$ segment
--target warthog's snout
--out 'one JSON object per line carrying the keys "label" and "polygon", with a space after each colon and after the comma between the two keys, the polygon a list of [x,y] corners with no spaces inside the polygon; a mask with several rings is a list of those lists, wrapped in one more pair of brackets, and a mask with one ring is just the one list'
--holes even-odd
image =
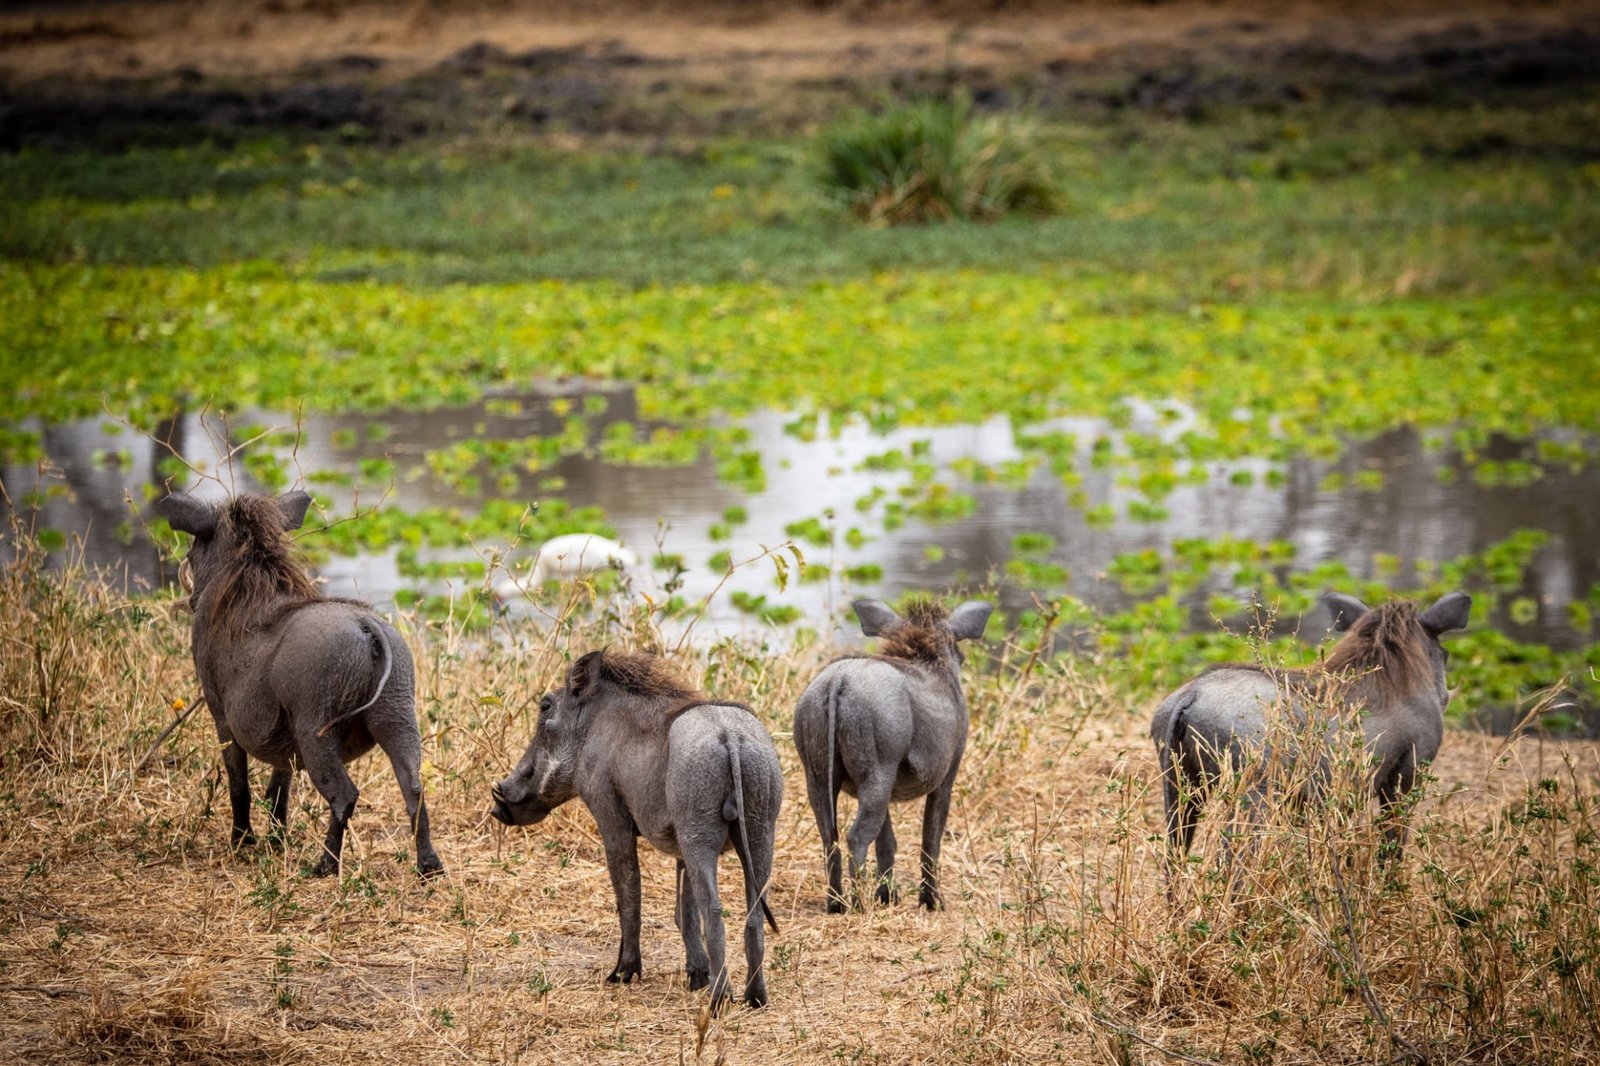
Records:
{"label": "warthog's snout", "polygon": [[491,786],[491,795],[493,802],[490,813],[497,820],[507,825],[520,826],[536,824],[548,815],[550,809],[528,793],[527,787],[512,777]]}

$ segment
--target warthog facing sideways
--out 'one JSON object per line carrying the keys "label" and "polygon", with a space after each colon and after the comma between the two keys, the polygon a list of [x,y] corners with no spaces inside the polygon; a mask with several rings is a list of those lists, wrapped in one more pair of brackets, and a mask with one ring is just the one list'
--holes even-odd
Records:
{"label": "warthog facing sideways", "polygon": [[184,563],[191,585],[193,657],[203,694],[214,718],[228,775],[234,846],[252,844],[247,754],[274,767],[266,790],[275,839],[282,840],[293,770],[303,767],[331,809],[325,845],[313,875],[337,873],[345,830],[359,794],[344,765],[378,745],[388,755],[407,807],[419,871],[428,876],[443,870],[432,846],[420,779],[421,739],[414,712],[412,659],[401,636],[365,603],[324,597],[289,553],[288,531],[300,527],[312,498],[300,491],[274,499],[246,494],[214,506],[181,493],[164,497],[155,506],[174,528],[194,537]]}
{"label": "warthog facing sideways", "polygon": [[[1340,723],[1309,724],[1307,707],[1320,701],[1360,714],[1365,746],[1375,761],[1373,787],[1386,820],[1385,832],[1396,854],[1405,837],[1396,809],[1414,784],[1417,770],[1432,760],[1441,745],[1448,694],[1445,668],[1447,654],[1437,639],[1442,633],[1466,627],[1472,598],[1460,591],[1442,597],[1424,612],[1408,601],[1391,601],[1371,610],[1355,598],[1334,593],[1325,599],[1335,612],[1334,628],[1347,632],[1322,663],[1302,669],[1274,670],[1252,665],[1224,664],[1214,666],[1167,697],[1155,713],[1151,727],[1162,775],[1169,842],[1178,855],[1189,851],[1207,793],[1227,758],[1235,769],[1242,767],[1247,752],[1267,743],[1270,714],[1286,715],[1290,725],[1312,725],[1313,739]],[[1259,803],[1266,781],[1252,782],[1249,803]],[[1323,751],[1313,782],[1325,773],[1328,754]],[[1276,758],[1292,764],[1295,752],[1279,751]]]}
{"label": "warthog facing sideways", "polygon": [[783,786],[781,771],[771,737],[746,706],[710,700],[682,683],[654,655],[593,651],[574,662],[560,690],[542,697],[535,736],[512,773],[492,787],[493,816],[507,825],[534,825],[575,795],[580,796],[599,825],[622,926],[617,964],[606,980],[625,983],[641,974],[639,837],[677,859],[677,923],[684,941],[690,989],[710,986],[713,1005],[720,1007],[729,995],[722,914],[716,879],[719,856],[730,847],[737,853],[744,875],[747,910],[744,938],[747,966],[745,1001],[752,1007],[765,1006],[763,913],[777,931],[767,900]]}
{"label": "warthog facing sideways", "polygon": [[853,894],[859,902],[858,879],[866,862],[868,845],[876,842],[879,900],[888,903],[896,846],[888,804],[926,796],[922,834],[920,903],[932,910],[941,906],[936,870],[954,782],[969,731],[968,709],[961,686],[959,641],[980,638],[993,607],[988,603],[969,600],[948,613],[934,601],[914,600],[904,619],[880,600],[856,600],[853,606],[866,636],[882,636],[878,655],[847,655],[828,664],[800,695],[792,734],[805,772],[809,801],[821,835],[828,870],[828,912],[845,910],[838,839],[838,794],[841,789],[857,797],[858,809],[848,837]]}

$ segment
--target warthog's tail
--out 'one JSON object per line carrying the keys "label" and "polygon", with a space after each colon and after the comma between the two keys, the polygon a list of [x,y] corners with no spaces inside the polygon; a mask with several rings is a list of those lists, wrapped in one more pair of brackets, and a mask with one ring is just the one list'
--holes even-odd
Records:
{"label": "warthog's tail", "polygon": [[1204,765],[1197,759],[1189,735],[1188,713],[1198,698],[1195,692],[1191,690],[1174,699],[1162,735],[1156,738],[1163,786],[1167,834],[1170,846],[1186,854],[1191,844],[1198,810],[1206,785]]}
{"label": "warthog's tail", "polygon": [[[739,738],[723,734],[722,740],[729,753],[732,784],[731,793],[725,801],[722,813],[724,820],[737,823],[738,835],[737,852],[747,884],[753,883],[753,871],[751,865],[751,853],[747,834]],[[767,885],[763,883],[757,887],[757,897],[761,908],[773,932],[777,933],[779,929],[767,898]]]}
{"label": "warthog's tail", "polygon": [[382,665],[380,677],[370,698],[360,706],[336,716],[318,730],[317,737],[325,736],[337,725],[360,715],[372,707],[382,696],[393,668],[393,654],[382,628],[371,619],[363,616],[356,621],[381,659]]}
{"label": "warthog's tail", "polygon": [[837,849],[839,836],[838,819],[838,800],[837,789],[834,782],[834,769],[836,754],[837,705],[839,682],[829,681],[825,696],[825,719],[827,743],[827,784],[830,807],[830,820]]}

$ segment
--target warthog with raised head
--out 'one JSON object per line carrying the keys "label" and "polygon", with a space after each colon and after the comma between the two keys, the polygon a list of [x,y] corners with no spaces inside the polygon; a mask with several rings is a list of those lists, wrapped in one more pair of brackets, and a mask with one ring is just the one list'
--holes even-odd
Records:
{"label": "warthog with raised head", "polygon": [[828,912],[838,913],[846,908],[838,843],[838,794],[841,789],[857,798],[857,813],[848,835],[853,896],[859,901],[858,879],[866,862],[868,845],[875,842],[878,867],[877,899],[888,903],[896,849],[889,804],[925,796],[919,902],[932,910],[941,906],[936,870],[953,787],[969,731],[968,708],[961,685],[959,641],[980,638],[993,607],[984,601],[969,601],[948,612],[933,600],[914,599],[903,618],[881,601],[865,599],[853,603],[864,635],[882,637],[877,655],[848,655],[831,662],[803,691],[795,713],[793,736],[805,773],[809,800],[822,840],[828,872]]}
{"label": "warthog with raised head", "polygon": [[[1163,779],[1168,840],[1175,854],[1188,853],[1207,794],[1227,760],[1236,770],[1268,741],[1269,716],[1284,717],[1290,727],[1311,728],[1313,742],[1339,726],[1339,720],[1320,724],[1306,721],[1313,703],[1359,714],[1365,744],[1375,763],[1373,787],[1387,823],[1384,830],[1395,855],[1404,841],[1404,828],[1397,816],[1400,803],[1413,786],[1417,771],[1433,759],[1441,745],[1448,694],[1446,683],[1447,654],[1438,639],[1442,633],[1466,627],[1471,597],[1460,591],[1443,596],[1424,612],[1408,601],[1391,601],[1371,609],[1353,597],[1332,593],[1325,599],[1334,612],[1334,629],[1346,632],[1324,661],[1306,668],[1277,670],[1254,665],[1224,664],[1213,666],[1162,701],[1150,726]],[[1248,803],[1257,804],[1268,783],[1264,780],[1250,783]],[[1328,751],[1316,754],[1321,764],[1310,780],[1325,776]],[[1296,751],[1273,753],[1280,765],[1294,763]]]}
{"label": "warthog with raised head", "polygon": [[191,588],[193,656],[203,695],[214,718],[229,779],[234,846],[252,844],[247,754],[274,767],[266,789],[275,840],[282,841],[293,770],[303,767],[331,809],[323,852],[312,874],[337,873],[345,830],[359,794],[344,765],[378,744],[389,758],[407,808],[419,872],[427,876],[443,871],[432,845],[420,779],[421,743],[415,712],[412,656],[399,634],[364,602],[325,597],[290,554],[288,532],[300,527],[312,498],[298,490],[275,499],[247,494],[213,505],[177,492],[155,504],[173,528],[194,538],[183,565]]}
{"label": "warthog with raised head", "polygon": [[780,766],[770,735],[746,706],[712,700],[679,681],[662,660],[649,654],[595,651],[576,660],[560,688],[542,697],[535,735],[512,773],[492,787],[493,816],[507,825],[532,825],[575,796],[581,797],[599,825],[622,926],[618,960],[607,981],[626,983],[641,974],[639,837],[678,860],[676,920],[685,944],[690,989],[710,986],[712,1003],[719,1008],[729,996],[722,914],[716,878],[719,855],[732,847],[743,868],[747,909],[744,938],[747,967],[744,1001],[752,1007],[765,1006],[763,913],[777,931],[767,899],[783,785]]}

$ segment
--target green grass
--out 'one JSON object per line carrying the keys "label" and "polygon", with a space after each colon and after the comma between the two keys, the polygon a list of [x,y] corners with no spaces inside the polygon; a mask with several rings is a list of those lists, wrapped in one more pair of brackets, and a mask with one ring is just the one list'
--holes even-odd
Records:
{"label": "green grass", "polygon": [[885,271],[1059,267],[1088,272],[1158,276],[1178,300],[1307,290],[1377,299],[1396,289],[1459,293],[1549,278],[1565,285],[1592,283],[1598,220],[1595,169],[1584,165],[1584,132],[1600,124],[1600,102],[1580,99],[1468,110],[1333,108],[1279,115],[1240,111],[1203,124],[1132,119],[1047,128],[1042,155],[1063,175],[1067,212],[1056,218],[874,230],[857,225],[810,183],[812,148],[804,142],[722,143],[681,155],[573,153],[475,143],[398,149],[266,141],[241,147],[135,151],[124,155],[29,153],[0,159],[0,255],[21,261],[209,267],[266,259],[315,279],[377,278],[414,284],[527,282],[546,278],[609,279],[627,286],[757,280],[797,285]]}
{"label": "green grass", "polygon": [[1054,177],[1038,149],[1035,123],[1015,116],[976,113],[970,94],[958,93],[950,97],[915,100],[876,111],[850,114],[829,125],[818,137],[818,177],[822,190],[866,221],[895,225],[967,219],[991,221],[1013,214],[1036,217],[1053,214],[1061,204]]}

